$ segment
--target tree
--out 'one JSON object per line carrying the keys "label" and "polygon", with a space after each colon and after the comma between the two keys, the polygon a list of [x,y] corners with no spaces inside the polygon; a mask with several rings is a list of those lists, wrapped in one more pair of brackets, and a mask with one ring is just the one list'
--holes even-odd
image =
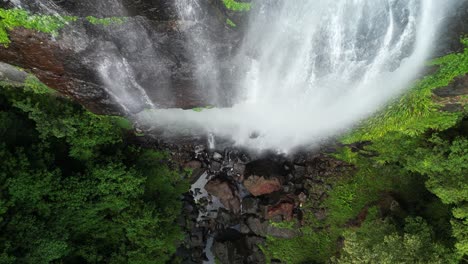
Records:
{"label": "tree", "polygon": [[122,118],[95,115],[66,99],[40,89],[8,87],[0,87],[0,176],[0,263],[164,263],[170,259],[182,237],[181,230],[174,223],[181,210],[180,195],[188,189],[182,173],[168,169],[165,154],[126,143],[126,138],[129,134],[122,125]]}
{"label": "tree", "polygon": [[341,257],[335,261],[343,264],[360,263],[387,263],[391,264],[404,263],[439,264],[452,263],[457,263],[456,259],[450,249],[433,241],[431,228],[421,217],[407,218],[403,233],[399,233],[392,225],[387,222],[375,222],[369,223],[358,232],[349,231],[345,233],[344,239],[345,239],[343,251]]}

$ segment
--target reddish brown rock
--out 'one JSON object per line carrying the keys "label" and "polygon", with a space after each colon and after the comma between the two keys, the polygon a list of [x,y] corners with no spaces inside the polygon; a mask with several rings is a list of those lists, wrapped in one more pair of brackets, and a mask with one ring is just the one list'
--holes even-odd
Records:
{"label": "reddish brown rock", "polygon": [[[210,96],[206,95],[205,87],[197,84],[194,61],[189,59],[192,55],[185,49],[186,35],[194,28],[172,21],[161,21],[143,24],[140,17],[130,17],[123,25],[112,29],[91,24],[82,19],[72,23],[61,30],[59,35],[55,37],[39,32],[18,27],[8,32],[11,42],[7,48],[0,44],[0,61],[11,65],[18,66],[35,75],[44,83],[64,95],[71,97],[93,112],[100,114],[123,114],[124,110],[106,90],[112,89],[112,82],[129,81],[129,90],[133,92],[131,78],[135,78],[139,87],[143,88],[152,102],[160,108],[180,108],[189,109],[204,105],[217,105]],[[231,104],[234,80],[225,76],[221,86],[219,104],[227,106]],[[109,74],[101,76],[98,69],[106,62],[112,64],[112,73],[121,66],[117,63],[124,60],[129,71],[122,69],[118,80],[114,80],[116,76]],[[214,42],[218,53],[232,45],[228,38],[236,38],[231,34],[220,34],[220,38]],[[129,112],[136,113],[145,109],[147,105],[143,101],[137,104],[125,105]],[[228,29],[218,21],[218,31],[223,32]],[[139,32],[131,35],[139,40],[132,42],[127,32]],[[156,70],[159,74],[154,74]]]}
{"label": "reddish brown rock", "polygon": [[261,160],[256,160],[247,164],[245,170],[245,174],[243,183],[247,190],[254,196],[258,196],[272,193],[281,190],[284,180],[284,176],[286,173],[282,165],[274,161],[266,159]]}
{"label": "reddish brown rock", "polygon": [[119,112],[118,108],[110,97],[99,83],[99,79],[95,74],[94,70],[82,64],[80,57],[75,51],[66,45],[62,45],[50,36],[46,34],[22,28],[16,28],[8,32],[11,42],[7,48],[0,44],[0,61],[23,68],[35,75],[44,83],[62,94],[73,98],[95,113],[104,113],[115,114]]}
{"label": "reddish brown rock", "polygon": [[220,178],[216,178],[209,181],[205,186],[206,191],[210,194],[220,199],[220,200],[224,207],[235,213],[240,213],[240,198],[238,192],[237,187],[230,182],[224,179]]}
{"label": "reddish brown rock", "polygon": [[250,193],[254,196],[258,196],[271,193],[277,191],[281,190],[281,183],[279,179],[277,178],[266,179],[262,176],[252,175],[246,179],[243,184]]}
{"label": "reddish brown rock", "polygon": [[268,208],[265,217],[265,219],[269,220],[277,216],[281,216],[283,220],[289,221],[292,220],[293,214],[294,205],[291,203],[287,202],[283,202],[279,204]]}

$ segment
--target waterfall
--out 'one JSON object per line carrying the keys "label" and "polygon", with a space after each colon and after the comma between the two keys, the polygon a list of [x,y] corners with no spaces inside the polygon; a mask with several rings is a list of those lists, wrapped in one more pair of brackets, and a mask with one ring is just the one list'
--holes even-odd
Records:
{"label": "waterfall", "polygon": [[[168,43],[165,33],[158,34],[144,17],[133,18],[120,29],[109,27],[100,30],[107,37],[87,36],[84,28],[72,37],[76,49],[85,50],[83,60],[96,71],[108,93],[126,112],[144,126],[163,130],[170,136],[207,136],[232,140],[235,144],[260,150],[271,149],[286,152],[296,147],[308,145],[315,146],[350,129],[407,89],[423,68],[437,39],[437,33],[444,17],[459,0],[258,0],[253,2],[241,44],[224,51],[217,46],[219,33],[213,26],[224,22],[207,15],[208,0],[175,0],[174,5],[179,15],[177,34],[185,34],[185,48],[179,48],[179,44]],[[173,105],[164,101],[191,100],[210,103],[216,107],[198,111],[162,108]],[[18,6],[40,8],[47,13],[65,13],[51,0],[38,1],[14,0]],[[98,2],[119,15],[126,13],[120,0],[105,0]],[[224,81],[226,71],[234,81],[233,87],[227,86]],[[183,60],[174,62],[175,52],[180,53]],[[195,84],[187,81],[195,76]],[[155,103],[159,96],[165,98]]]}
{"label": "waterfall", "polygon": [[[436,40],[439,24],[452,1],[426,0],[317,0],[273,1],[254,1],[250,16],[249,25],[242,44],[232,63],[246,71],[239,73],[235,105],[229,108],[206,109],[201,112],[177,109],[163,109],[141,113],[137,116],[142,122],[153,123],[175,133],[185,131],[192,133],[210,133],[233,140],[239,145],[259,149],[275,149],[281,151],[288,151],[295,147],[306,145],[316,145],[323,141],[340,134],[376,111],[391,99],[403,92],[422,69],[431,51],[432,45]],[[195,12],[197,0],[186,2],[184,11]],[[216,61],[206,60],[199,62],[204,68],[208,62],[214,72],[218,66]],[[202,73],[199,77],[200,83],[207,79]]]}
{"label": "waterfall", "polygon": [[186,48],[189,54],[190,59],[196,61],[193,75],[197,76],[196,80],[196,84],[203,93],[201,96],[207,97],[212,103],[218,105],[219,103],[219,96],[218,91],[220,84],[220,74],[216,56],[213,50],[213,45],[210,38],[207,18],[206,11],[204,8],[203,1],[193,0],[175,0],[174,3],[179,14],[179,27],[186,33],[188,41]]}

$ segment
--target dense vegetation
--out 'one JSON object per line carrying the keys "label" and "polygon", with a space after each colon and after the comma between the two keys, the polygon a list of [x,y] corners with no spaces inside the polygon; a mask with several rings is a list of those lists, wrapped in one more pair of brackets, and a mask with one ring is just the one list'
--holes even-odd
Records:
{"label": "dense vegetation", "polygon": [[468,131],[467,96],[461,96],[451,99],[464,106],[464,110],[451,113],[440,110],[446,101],[433,95],[432,90],[449,84],[454,78],[468,74],[468,39],[463,39],[467,48],[461,53],[449,55],[430,63],[439,67],[437,72],[422,79],[407,93],[343,138],[343,143],[368,142],[358,149],[350,145],[332,156],[353,165],[356,169],[344,177],[325,179],[333,188],[321,206],[327,210],[327,218],[319,220],[311,213],[306,213],[305,226],[301,228],[302,236],[288,240],[269,238],[265,251],[269,258],[275,258],[291,263],[322,263],[330,261],[340,263],[459,263],[468,260]]}
{"label": "dense vegetation", "polygon": [[[179,195],[187,189],[183,174],[168,169],[165,154],[129,144],[128,123],[123,118],[95,115],[55,94],[31,76],[22,87],[0,84],[0,235],[0,263],[166,263],[183,235],[174,222],[180,211]],[[333,156],[356,167],[345,176],[324,179],[332,188],[321,205],[327,212],[327,218],[320,220],[305,207],[306,214],[301,236],[287,240],[268,237],[267,245],[262,248],[269,259],[278,259],[291,263],[457,263],[468,261],[468,133],[467,96],[455,98],[466,109],[456,112],[443,112],[440,107],[447,102],[433,95],[432,90],[449,84],[454,78],[468,73],[468,39],[464,39],[465,51],[435,60],[430,64],[439,67],[437,72],[422,79],[409,92],[363,123],[342,140],[347,146]],[[54,35],[68,23],[80,18],[32,15],[21,9],[0,10],[0,44],[7,46],[10,42],[8,31],[19,26]],[[95,25],[122,24],[126,19],[85,17],[86,21]],[[248,11],[252,4],[229,0],[222,1],[230,11]],[[357,149],[351,146],[357,142],[369,142],[364,147]],[[226,23],[234,28],[236,23],[227,18]],[[281,224],[291,228],[295,223]]]}
{"label": "dense vegetation", "polygon": [[66,99],[56,95],[31,76],[23,87],[17,87],[2,83],[0,90],[0,191],[0,263],[164,263],[170,258],[183,234],[173,222],[178,217],[181,205],[179,197],[187,188],[182,174],[167,168],[166,154],[128,144],[128,137],[132,137],[126,120],[116,117],[94,115]]}
{"label": "dense vegetation", "polygon": [[42,32],[54,35],[54,36],[58,34],[58,30],[65,26],[69,22],[76,21],[77,17],[67,16],[35,15],[30,15],[26,10],[20,9],[4,9],[0,8],[0,44],[7,46],[10,44],[10,40],[8,36],[8,31],[16,27],[23,27],[29,29],[33,29]]}
{"label": "dense vegetation", "polygon": [[[4,9],[0,8],[0,45],[8,47],[11,42],[8,33],[8,31],[18,27],[26,28],[49,34],[53,36],[58,36],[59,30],[66,26],[69,22],[75,22],[81,18],[74,16],[49,15],[35,14],[31,14],[27,11],[19,8],[9,9]],[[115,17],[103,18],[98,18],[91,16],[86,16],[85,20],[94,25],[108,26],[112,24],[119,25],[125,23],[126,18]]]}
{"label": "dense vegetation", "polygon": [[228,10],[237,11],[248,11],[252,8],[251,7],[252,4],[248,2],[244,2],[233,0],[223,0],[223,2],[225,6]]}

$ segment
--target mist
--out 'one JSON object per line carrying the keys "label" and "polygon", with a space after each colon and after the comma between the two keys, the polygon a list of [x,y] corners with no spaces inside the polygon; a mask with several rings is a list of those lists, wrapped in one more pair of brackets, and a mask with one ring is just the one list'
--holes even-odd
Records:
{"label": "mist", "polygon": [[[200,0],[176,0],[174,4],[179,16],[179,25],[186,36],[185,50],[196,66],[190,74],[195,75],[197,95],[214,106],[200,111],[165,108],[153,101],[150,94],[155,92],[175,96],[170,78],[172,68],[156,49],[149,28],[141,18],[125,23],[126,30],[111,33],[119,45],[111,42],[93,44],[92,51],[83,60],[94,66],[107,92],[126,114],[142,126],[164,131],[171,136],[206,136],[213,135],[233,141],[235,145],[258,150],[275,150],[281,152],[288,152],[298,147],[314,146],[345,133],[411,87],[412,82],[418,77],[431,53],[446,15],[461,1],[419,0],[297,0],[293,1],[275,0],[261,0],[253,2],[246,31],[240,47],[227,51],[229,62],[223,61],[214,51],[212,38],[216,37],[205,20],[206,15]],[[223,75],[227,71],[233,73],[235,82],[229,94],[232,98],[226,99]],[[55,13],[57,8],[50,0],[40,4],[44,11]],[[75,49],[83,49],[78,43],[88,43],[85,34],[74,36]],[[114,9],[123,9],[119,1],[115,0],[108,3]],[[118,47],[125,47],[125,52],[119,51]],[[228,108],[223,102],[230,101]],[[22,1],[17,0],[17,5],[21,6]]]}
{"label": "mist", "polygon": [[[137,118],[140,123],[153,125],[174,134],[211,134],[233,140],[237,145],[258,150],[268,149],[286,152],[300,146],[315,146],[328,139],[344,133],[410,87],[412,82],[423,68],[425,62],[430,55],[440,27],[440,22],[453,2],[433,0],[391,0],[319,1],[297,0],[293,1],[256,1],[251,12],[248,31],[233,63],[233,68],[240,67],[246,69],[238,78],[236,102],[232,107],[204,109],[200,111],[173,109],[146,110],[138,114]],[[206,80],[213,86],[213,79],[205,77],[210,71],[217,72],[217,64],[211,59],[200,62],[199,82]],[[192,15],[197,6],[186,5]],[[207,61],[211,67],[207,69]]]}

